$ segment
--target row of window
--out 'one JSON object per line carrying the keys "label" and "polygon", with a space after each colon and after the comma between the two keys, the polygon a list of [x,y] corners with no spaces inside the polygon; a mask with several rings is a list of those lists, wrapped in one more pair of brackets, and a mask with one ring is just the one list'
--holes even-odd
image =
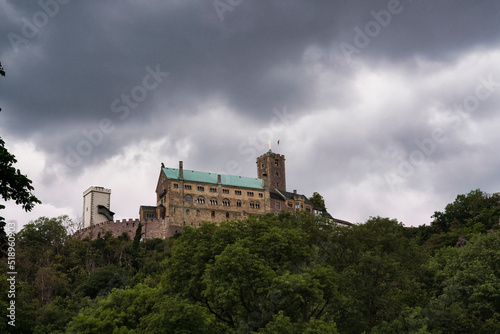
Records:
{"label": "row of window", "polygon": [[[282,209],[281,208],[281,203],[279,202],[275,202],[275,208],[278,210]],[[303,209],[303,205],[301,204],[295,204],[295,209]],[[289,202],[287,204],[289,208],[293,208],[293,204]],[[311,211],[309,207],[306,207],[306,209],[308,212],[312,212]]]}
{"label": "row of window", "polygon": [[[260,203],[251,201],[249,204],[250,208],[260,208]],[[201,204],[205,204],[205,198],[201,196],[200,196],[196,199],[196,203]],[[230,200],[226,199],[222,199],[222,205],[227,207],[231,206]],[[193,197],[190,195],[186,195],[184,199],[185,202],[193,202]],[[214,198],[213,198],[209,200],[210,205],[218,205],[218,200]],[[237,200],[236,203],[236,207],[241,207],[241,200]]]}
{"label": "row of window", "polygon": [[[218,191],[219,190],[215,187],[211,187],[210,186],[209,191],[213,193],[217,193]],[[184,185],[185,190],[192,190],[192,186],[188,184]],[[205,187],[203,186],[197,186],[197,190],[200,191],[205,191]],[[222,189],[223,194],[229,194],[231,190],[223,188],[225,189]],[[254,192],[248,191],[246,196],[252,197],[254,196]],[[235,190],[235,195],[242,195],[242,191],[240,190]],[[179,188],[179,184],[175,183],[173,185],[174,188]],[[263,193],[258,193],[259,198],[263,198]]]}
{"label": "row of window", "polygon": [[[185,213],[188,217],[190,214],[190,210],[188,209],[187,210],[186,208]],[[211,217],[214,218],[215,218],[215,211],[211,211]],[[200,215],[200,211],[198,210],[196,210],[196,216],[199,216]],[[230,218],[230,216],[229,212],[226,212],[226,218]],[[193,225],[192,221],[191,224],[192,225]]]}

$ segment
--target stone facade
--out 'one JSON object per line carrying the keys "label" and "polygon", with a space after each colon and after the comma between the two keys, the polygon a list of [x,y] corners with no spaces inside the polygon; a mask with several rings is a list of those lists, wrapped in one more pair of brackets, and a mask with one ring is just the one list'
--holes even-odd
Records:
{"label": "stone facade", "polygon": [[317,215],[326,216],[340,223],[351,224],[344,221],[333,219],[327,212],[323,212],[312,204],[307,197],[294,191],[289,193],[286,188],[285,159],[284,155],[276,154],[270,150],[256,159],[258,178],[253,178],[184,170],[183,162],[179,161],[179,169],[167,168],[162,164],[156,188],[156,206],[150,206],[142,205],[139,209],[139,219],[131,220],[99,222],[88,226],[78,232],[80,237],[88,236],[95,238],[109,230],[113,236],[118,236],[125,232],[133,238],[139,221],[143,224],[143,238],[165,238],[181,232],[183,227],[188,226],[197,227],[203,222],[209,222],[218,223],[224,221],[236,219],[244,219],[253,214],[262,215],[269,213],[292,212],[304,210]]}
{"label": "stone facade", "polygon": [[167,224],[165,221],[156,219],[147,219],[143,220],[135,219],[130,219],[128,220],[124,219],[121,221],[109,221],[98,223],[88,227],[83,228],[76,232],[75,237],[82,238],[90,237],[90,239],[95,239],[99,237],[104,237],[105,234],[109,232],[114,237],[118,237],[125,233],[132,239],[134,238],[139,222],[142,222],[142,239],[161,238],[168,238],[182,231],[182,226]]}

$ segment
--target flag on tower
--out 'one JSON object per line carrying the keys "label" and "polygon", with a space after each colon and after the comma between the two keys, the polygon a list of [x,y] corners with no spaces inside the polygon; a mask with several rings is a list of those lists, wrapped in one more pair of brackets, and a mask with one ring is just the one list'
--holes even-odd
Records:
{"label": "flag on tower", "polygon": [[278,147],[280,143],[280,140],[278,140],[277,143]]}

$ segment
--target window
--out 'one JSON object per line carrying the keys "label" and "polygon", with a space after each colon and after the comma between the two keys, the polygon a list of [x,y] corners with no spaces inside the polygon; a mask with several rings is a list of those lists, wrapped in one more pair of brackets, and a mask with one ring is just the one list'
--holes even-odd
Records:
{"label": "window", "polygon": [[260,193],[258,194],[259,198],[263,198],[263,193]]}
{"label": "window", "polygon": [[205,204],[205,200],[204,197],[201,196],[197,198],[197,203],[200,204]]}
{"label": "window", "polygon": [[230,201],[228,199],[224,199],[222,202],[222,205],[225,206],[230,206]]}
{"label": "window", "polygon": [[235,190],[235,195],[241,195],[242,194],[241,190]]}
{"label": "window", "polygon": [[239,200],[237,200],[236,205],[237,207],[241,207],[241,201]]}
{"label": "window", "polygon": [[210,190],[210,192],[216,193],[217,192],[217,188],[215,188],[211,187]]}
{"label": "window", "polygon": [[210,204],[213,205],[217,205],[217,199],[210,199]]}
{"label": "window", "polygon": [[299,203],[298,205],[297,203],[295,206],[295,209],[299,209],[300,207]]}
{"label": "window", "polygon": [[186,183],[185,188],[187,190],[191,190],[191,185],[187,185]]}
{"label": "window", "polygon": [[225,194],[229,194],[229,189],[223,189],[223,193]]}
{"label": "window", "polygon": [[197,190],[200,191],[204,191],[204,187],[202,186],[197,186]]}
{"label": "window", "polygon": [[173,186],[173,188],[179,188],[179,185],[176,183],[174,183]]}
{"label": "window", "polygon": [[186,209],[185,213],[187,214],[185,215],[189,215],[190,211],[189,209]]}
{"label": "window", "polygon": [[254,196],[254,193],[252,192],[247,192],[247,196],[252,197]]}
{"label": "window", "polygon": [[226,212],[226,218],[229,218],[230,216],[229,212]]}
{"label": "window", "polygon": [[261,168],[264,168],[264,163],[261,163]]}
{"label": "window", "polygon": [[254,202],[250,202],[249,204],[250,208],[255,208],[255,206]]}
{"label": "window", "polygon": [[276,176],[279,176],[279,172],[277,170],[275,173]]}
{"label": "window", "polygon": [[310,214],[311,210],[309,207],[308,207],[306,208],[307,212],[309,212]]}
{"label": "window", "polygon": [[288,207],[292,208],[293,206],[293,205],[290,201],[288,204]]}
{"label": "window", "polygon": [[215,211],[211,211],[211,217],[214,218],[215,218]]}
{"label": "window", "polygon": [[277,159],[275,159],[275,166],[279,166],[279,160]]}
{"label": "window", "polygon": [[255,202],[255,207],[256,209],[260,209],[260,203],[259,202]]}
{"label": "window", "polygon": [[193,200],[192,196],[188,195],[186,195],[184,199],[184,201],[189,202],[193,202]]}
{"label": "window", "polygon": [[196,210],[196,216],[199,216],[200,215],[200,211],[198,210]]}
{"label": "window", "polygon": [[280,208],[281,210],[281,207],[280,202],[275,202],[275,208],[279,210]]}

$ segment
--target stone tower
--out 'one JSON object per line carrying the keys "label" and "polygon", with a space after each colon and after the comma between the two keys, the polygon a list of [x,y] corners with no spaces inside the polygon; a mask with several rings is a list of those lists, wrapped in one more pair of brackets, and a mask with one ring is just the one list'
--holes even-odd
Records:
{"label": "stone tower", "polygon": [[267,175],[270,189],[274,189],[275,188],[279,190],[286,191],[286,185],[285,162],[285,156],[279,154],[273,153],[270,148],[269,151],[257,158],[257,177],[263,179],[265,174]]}
{"label": "stone tower", "polygon": [[83,194],[83,214],[82,216],[83,228],[103,222],[113,220],[114,213],[110,211],[110,199],[111,189],[106,189],[103,187],[93,186],[86,190]]}

